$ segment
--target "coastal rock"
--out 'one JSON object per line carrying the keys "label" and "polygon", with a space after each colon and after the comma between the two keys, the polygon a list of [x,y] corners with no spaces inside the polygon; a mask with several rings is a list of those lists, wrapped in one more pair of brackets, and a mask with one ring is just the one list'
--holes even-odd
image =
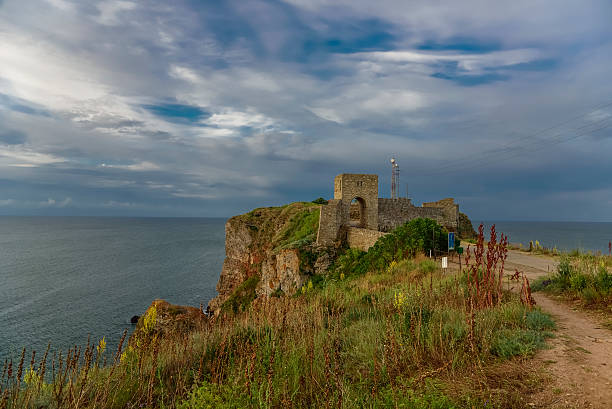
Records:
{"label": "coastal rock", "polygon": [[155,336],[162,338],[170,335],[185,334],[202,327],[206,324],[208,318],[199,308],[188,306],[182,306],[171,304],[164,300],[158,299],[153,301],[146,311],[138,320],[136,327],[129,340],[129,345],[136,346],[138,342],[145,343],[149,341]]}
{"label": "coastal rock", "polygon": [[469,239],[476,238],[477,236],[476,232],[473,227],[472,223],[466,214],[459,212],[458,229],[458,233],[461,238]]}
{"label": "coastal rock", "polygon": [[226,224],[226,256],[217,286],[218,295],[209,303],[208,308],[216,314],[222,309],[223,305],[236,292],[240,292],[240,298],[245,298],[244,289],[240,286],[253,276],[259,279],[255,287],[253,296],[262,297],[282,292],[287,295],[295,293],[315,270],[314,265],[320,253],[313,249],[318,225],[319,209],[321,205],[310,203],[294,203],[286,206],[256,209],[248,213],[230,218]]}
{"label": "coastal rock", "polygon": [[276,291],[281,291],[285,294],[293,294],[300,288],[306,280],[308,276],[300,273],[300,260],[299,251],[295,249],[281,250],[279,253],[266,259],[262,264],[261,278],[256,289],[257,296],[269,296]]}
{"label": "coastal rock", "polygon": [[137,324],[140,317],[139,315],[136,315],[132,316],[132,317],[130,321],[131,324]]}

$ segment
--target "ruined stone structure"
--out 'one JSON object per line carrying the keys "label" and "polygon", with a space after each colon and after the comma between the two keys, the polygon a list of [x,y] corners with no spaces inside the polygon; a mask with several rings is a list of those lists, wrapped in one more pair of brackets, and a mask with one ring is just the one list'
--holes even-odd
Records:
{"label": "ruined stone structure", "polygon": [[450,231],[457,231],[459,223],[459,208],[452,198],[448,198],[435,202],[425,203],[420,207],[414,206],[409,198],[403,198],[391,199],[378,197],[378,176],[367,174],[339,174],[334,181],[334,198],[328,201],[328,204],[321,207],[317,243],[322,246],[330,246],[338,243],[347,240],[350,247],[366,251],[383,234],[415,218],[430,218],[436,221]]}

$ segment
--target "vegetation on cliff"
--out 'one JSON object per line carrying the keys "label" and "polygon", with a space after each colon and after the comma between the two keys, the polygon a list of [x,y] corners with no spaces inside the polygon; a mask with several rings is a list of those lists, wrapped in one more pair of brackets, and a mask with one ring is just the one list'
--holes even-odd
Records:
{"label": "vegetation on cliff", "polygon": [[463,272],[443,273],[435,263],[412,251],[401,251],[385,268],[354,274],[329,276],[317,286],[308,285],[294,297],[256,299],[251,309],[233,311],[189,329],[180,327],[161,337],[155,328],[160,316],[156,306],[142,317],[136,344],[111,354],[97,341],[83,349],[74,348],[65,356],[25,359],[18,365],[6,367],[0,379],[0,409],[16,407],[59,408],[69,407],[106,408],[174,407],[183,408],[308,408],[331,407],[354,408],[383,408],[406,407],[419,408],[526,407],[524,397],[537,383],[537,375],[525,359],[542,346],[554,324],[549,317],[517,294],[492,289],[485,280],[499,272],[499,257]]}
{"label": "vegetation on cliff", "polygon": [[311,202],[297,202],[285,206],[275,207],[259,208],[240,216],[236,216],[232,219],[240,220],[246,223],[252,231],[253,242],[250,247],[254,250],[273,249],[292,246],[296,247],[313,242],[316,238],[319,218],[319,205]]}

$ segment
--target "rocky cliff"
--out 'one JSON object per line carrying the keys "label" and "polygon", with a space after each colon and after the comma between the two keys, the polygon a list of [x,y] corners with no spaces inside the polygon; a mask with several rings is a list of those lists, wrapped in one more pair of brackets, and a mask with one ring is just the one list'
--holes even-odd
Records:
{"label": "rocky cliff", "polygon": [[230,218],[225,225],[226,239],[226,257],[217,287],[218,296],[209,302],[209,310],[217,313],[223,309],[238,310],[245,308],[256,296],[272,296],[284,294],[291,295],[301,288],[309,276],[326,270],[331,260],[329,252],[334,250],[319,248],[314,244],[319,221],[319,209],[321,205],[310,203],[294,203],[286,206],[255,209],[248,213]]}

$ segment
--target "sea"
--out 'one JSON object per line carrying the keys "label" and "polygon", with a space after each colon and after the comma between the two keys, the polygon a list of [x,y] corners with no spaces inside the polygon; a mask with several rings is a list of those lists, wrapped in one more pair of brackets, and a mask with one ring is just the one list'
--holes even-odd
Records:
{"label": "sea", "polygon": [[27,348],[26,357],[30,357],[33,349],[40,358],[50,343],[52,352],[66,351],[70,346],[86,344],[88,336],[96,343],[104,337],[109,352],[115,350],[124,330],[132,331],[131,316],[143,314],[154,299],[163,299],[179,305],[205,306],[216,294],[215,287],[219,277],[224,257],[224,219],[202,218],[23,217],[0,217],[0,368],[6,359],[19,359],[23,347]]}
{"label": "sea", "polygon": [[[39,358],[50,343],[52,353],[66,350],[75,345],[84,345],[89,337],[95,343],[104,337],[109,352],[115,349],[124,331],[132,332],[131,316],[142,314],[154,299],[164,299],[174,304],[204,306],[216,295],[215,287],[220,274],[224,257],[224,219],[202,218],[19,217],[0,217],[0,367],[5,359],[18,360],[24,347],[28,357],[34,349]],[[495,223],[497,231],[508,235],[510,242],[527,244],[537,239],[542,246],[567,250],[577,249],[607,252],[608,241],[612,239],[612,223],[554,222],[523,222],[485,221],[485,227]]]}

